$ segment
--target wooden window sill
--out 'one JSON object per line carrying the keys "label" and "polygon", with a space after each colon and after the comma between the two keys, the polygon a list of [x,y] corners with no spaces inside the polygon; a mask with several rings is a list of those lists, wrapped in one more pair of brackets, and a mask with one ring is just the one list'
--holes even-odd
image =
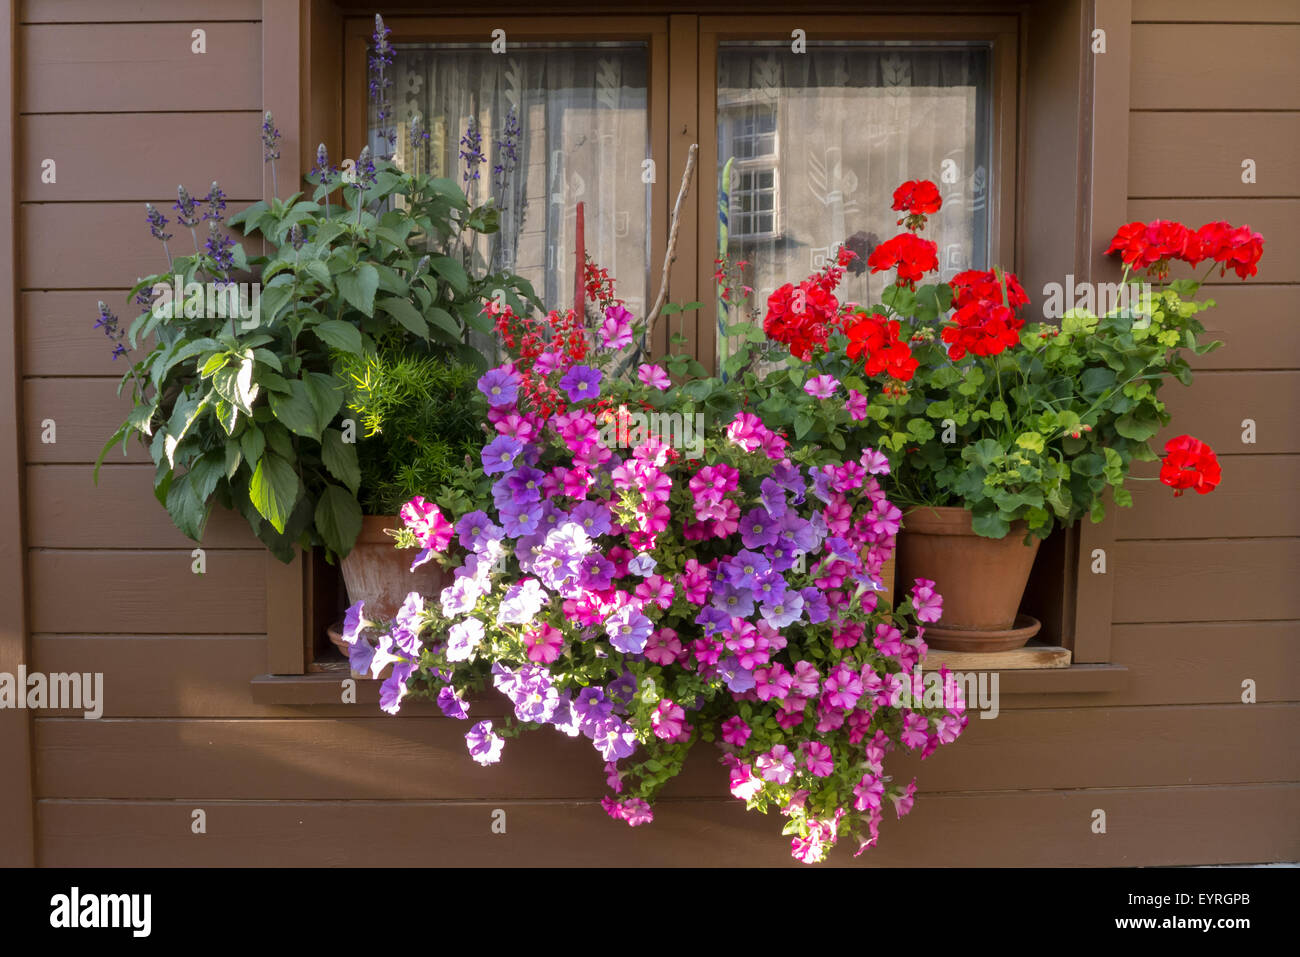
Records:
{"label": "wooden window sill", "polygon": [[[999,694],[1070,694],[1111,692],[1120,688],[1128,681],[1128,668],[1115,664],[1072,664],[1067,667],[1008,668],[999,666],[975,668],[967,666],[960,670],[999,671]],[[350,676],[346,668],[334,671],[322,671],[300,675],[260,675],[251,680],[250,685],[253,701],[266,705],[339,705],[341,698],[342,682]],[[380,680],[356,679],[356,703],[377,705]],[[439,713],[431,702],[411,702],[411,712],[431,713],[428,709],[418,706],[427,704],[433,713]]]}

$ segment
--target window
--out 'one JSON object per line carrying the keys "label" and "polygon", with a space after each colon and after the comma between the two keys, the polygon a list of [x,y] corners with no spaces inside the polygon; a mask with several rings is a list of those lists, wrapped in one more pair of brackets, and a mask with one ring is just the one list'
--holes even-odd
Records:
{"label": "window", "polygon": [[[720,209],[720,230],[726,230],[732,241],[741,243],[773,238],[778,234],[780,205],[777,124],[777,102],[769,97],[754,101],[753,94],[745,94],[729,105],[719,104],[720,116],[719,132],[720,154],[730,156],[721,173],[723,193]],[[723,205],[727,211],[725,218],[722,212]]]}
{"label": "window", "polygon": [[[1087,157],[1078,153],[1080,128],[1062,120],[1059,107],[1090,87],[1091,57],[1073,59],[1028,45],[1018,61],[1022,33],[1058,23],[1037,9],[1019,15],[798,16],[617,16],[501,18],[390,17],[399,70],[394,88],[399,162],[459,179],[483,197],[498,195],[516,230],[472,253],[524,273],[554,307],[572,302],[576,203],[584,203],[586,250],[618,278],[622,292],[638,310],[657,292],[670,218],[689,144],[700,143],[698,170],[678,238],[669,299],[705,305],[672,324],[706,366],[725,350],[719,323],[741,319],[741,307],[719,313],[713,261],[721,255],[749,261],[745,281],[755,289],[743,310],[759,309],[776,284],[806,276],[845,242],[861,256],[899,229],[888,207],[892,191],[904,179],[930,178],[940,185],[946,203],[925,234],[939,243],[942,276],[995,262],[1015,265],[1028,284],[1068,272],[1081,253],[1076,228],[1067,237],[1015,234],[1015,222],[1072,222]],[[312,34],[313,51],[342,37],[342,69],[328,55],[311,59],[309,142],[325,139],[334,155],[352,155],[370,133],[366,91],[366,50],[372,19],[341,15]],[[273,673],[299,674],[330,649],[317,633],[339,608],[337,572],[310,556],[267,577]],[[1041,549],[1024,607],[1044,621],[1044,635],[1070,645],[1086,638],[1086,662],[1105,662],[1109,639],[1107,611],[1081,640],[1073,624],[1096,577],[1079,572],[1079,536],[1094,544],[1096,530],[1084,526]],[[861,268],[846,277],[844,299],[877,302],[885,280]],[[472,118],[480,137],[479,179],[465,182],[465,139]],[[499,161],[511,110],[519,129],[513,165]],[[1078,691],[1112,679],[1099,673],[1069,678]],[[497,28],[507,31],[507,53],[491,54],[489,36]],[[430,135],[410,148],[410,122],[418,116]],[[806,53],[791,50],[791,29],[806,30]],[[1019,96],[1020,83],[1033,83],[1034,97]]]}
{"label": "window", "polygon": [[[800,279],[828,263],[842,243],[858,255],[840,287],[840,299],[868,304],[879,301],[888,276],[869,274],[865,261],[876,245],[899,230],[889,207],[893,189],[907,179],[929,179],[940,185],[945,207],[929,226],[926,236],[938,242],[942,279],[968,268],[986,268],[990,257],[989,194],[992,183],[991,43],[987,42],[899,43],[809,39],[805,51],[795,53],[787,41],[721,40],[717,49],[717,157],[719,188],[730,195],[718,206],[717,249],[733,262],[748,262],[744,280],[755,290],[749,300],[719,304],[723,325],[761,313],[767,296],[781,284]],[[734,343],[719,336],[718,362],[723,361]]]}

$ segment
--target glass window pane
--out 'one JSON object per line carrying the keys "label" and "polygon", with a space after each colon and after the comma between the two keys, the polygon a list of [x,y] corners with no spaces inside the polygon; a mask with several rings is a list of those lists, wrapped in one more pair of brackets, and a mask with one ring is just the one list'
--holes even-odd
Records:
{"label": "glass window pane", "polygon": [[[645,42],[511,43],[508,54],[491,54],[489,44],[395,44],[394,105],[398,134],[395,161],[403,168],[453,178],[464,187],[472,205],[493,200],[502,211],[500,232],[482,239],[465,255],[474,257],[477,268],[511,269],[528,279],[549,309],[573,306],[576,204],[584,203],[585,251],[618,280],[618,293],[635,313],[644,314],[648,278],[650,185],[642,182],[642,164],[650,155],[647,100],[648,51]],[[412,146],[408,131],[416,114],[431,133],[427,141]],[[371,119],[372,150],[380,144]]]}
{"label": "glass window pane", "polygon": [[[751,218],[718,223],[719,245],[732,261],[748,260],[743,280],[755,290],[748,302],[728,307],[719,324],[762,317],[768,295],[777,287],[819,270],[842,243],[860,255],[839,288],[840,301],[878,303],[889,274],[870,275],[864,261],[877,244],[901,231],[891,207],[893,190],[906,180],[930,179],[940,187],[944,208],[931,218],[924,235],[939,245],[940,278],[947,279],[961,270],[989,266],[988,208],[991,185],[991,51],[987,44],[899,44],[809,41],[806,53],[793,54],[788,43],[721,42],[718,54],[718,183],[752,197],[730,196],[723,208],[762,210]],[[743,161],[745,174],[734,175]],[[724,356],[728,345],[719,337]]]}

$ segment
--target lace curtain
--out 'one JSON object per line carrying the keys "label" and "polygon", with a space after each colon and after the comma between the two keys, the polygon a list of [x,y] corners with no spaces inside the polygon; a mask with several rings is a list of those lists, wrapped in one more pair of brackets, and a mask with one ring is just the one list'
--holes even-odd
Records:
{"label": "lace curtain", "polygon": [[[891,206],[893,189],[906,180],[930,179],[939,186],[945,204],[931,219],[923,235],[938,243],[942,279],[968,268],[987,268],[990,149],[989,50],[981,46],[874,45],[847,43],[808,43],[807,53],[793,54],[788,44],[723,44],[719,52],[718,126],[719,246],[715,257],[749,261],[743,280],[755,289],[749,300],[720,315],[722,321],[735,322],[757,309],[761,319],[769,293],[785,282],[796,281],[819,269],[843,242],[860,256],[840,287],[840,301],[878,303],[888,274],[869,275],[864,263],[872,248],[901,229]],[[720,333],[720,349],[729,349]]]}
{"label": "lace curtain", "polygon": [[[510,269],[529,279],[548,309],[572,306],[575,275],[575,212],[578,201],[584,204],[585,248],[590,256],[619,280],[619,291],[633,311],[643,310],[647,284],[649,185],[642,182],[642,163],[649,155],[647,100],[647,54],[644,44],[612,43],[562,44],[512,43],[506,54],[492,54],[487,44],[396,44],[394,102],[398,130],[397,161],[401,166],[455,179],[464,187],[473,205],[492,198],[503,213],[501,232],[481,240],[473,252],[481,265]],[[429,135],[411,144],[411,121],[416,118]],[[378,143],[372,115],[372,143]]]}

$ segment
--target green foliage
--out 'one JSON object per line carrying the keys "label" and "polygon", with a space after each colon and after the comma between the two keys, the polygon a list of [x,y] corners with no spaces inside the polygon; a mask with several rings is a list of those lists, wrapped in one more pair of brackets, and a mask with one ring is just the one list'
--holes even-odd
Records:
{"label": "green foliage", "polygon": [[343,368],[348,377],[347,407],[360,428],[355,454],[359,465],[361,506],[367,514],[397,514],[402,504],[416,495],[425,495],[460,511],[472,510],[465,503],[487,488],[477,461],[484,437],[481,425],[487,412],[476,385],[480,373],[477,367],[448,361],[437,356],[384,350],[376,354],[354,359]]}
{"label": "green foliage", "polygon": [[[1020,344],[995,356],[951,360],[940,335],[951,299],[946,285],[922,287],[914,292],[891,286],[879,311],[901,323],[902,336],[921,365],[903,390],[867,389],[861,366],[846,359],[844,334],[832,335],[826,352],[815,355],[811,366],[794,360],[756,385],[757,410],[771,427],[785,426],[792,440],[796,461],[815,461],[829,449],[856,451],[869,447],[883,451],[891,461],[891,500],[900,505],[959,505],[972,510],[976,532],[995,539],[1007,535],[1013,522],[1025,521],[1032,536],[1046,537],[1056,525],[1104,517],[1107,491],[1121,507],[1132,501],[1124,485],[1132,461],[1158,458],[1149,441],[1171,420],[1158,391],[1169,377],[1188,384],[1192,374],[1181,349],[1201,356],[1222,343],[1200,341],[1204,328],[1195,315],[1214,303],[1187,301],[1197,284],[1183,283],[1155,290],[1140,312],[1122,307],[1101,318],[1079,309],[1066,314],[1059,327],[1040,322],[1021,329]],[[827,374],[871,397],[860,422],[848,414],[840,398],[819,402],[804,394],[801,383],[818,374]]]}
{"label": "green foliage", "polygon": [[[156,467],[154,488],[178,527],[198,541],[213,504],[240,510],[261,540],[284,562],[292,558],[294,545],[323,545],[331,556],[347,554],[361,525],[362,502],[389,501],[399,482],[346,440],[343,404],[349,385],[342,368],[353,368],[388,342],[472,365],[485,363],[466,342],[469,328],[483,328],[482,301],[498,296],[523,314],[537,301],[527,282],[510,274],[491,274],[469,259],[473,233],[497,229],[496,210],[470,208],[461,189],[450,180],[408,175],[386,161],[377,161],[372,185],[345,183],[335,174],[308,199],[301,194],[254,204],[230,219],[267,252],[251,258],[238,242],[230,251],[235,269],[229,270],[207,250],[176,259],[168,272],[141,279],[128,297],[179,281],[204,284],[251,275],[261,281],[260,301],[248,318],[226,315],[178,315],[151,306],[129,326],[130,346],[149,350],[128,369],[121,386],[131,385],[133,411],[100,453],[135,436],[149,449]],[[458,440],[449,440],[440,471],[429,459],[408,463],[403,482],[427,471],[445,477],[460,459]],[[388,401],[385,416],[394,418],[395,406]],[[379,491],[363,491],[369,482],[378,482]]]}

